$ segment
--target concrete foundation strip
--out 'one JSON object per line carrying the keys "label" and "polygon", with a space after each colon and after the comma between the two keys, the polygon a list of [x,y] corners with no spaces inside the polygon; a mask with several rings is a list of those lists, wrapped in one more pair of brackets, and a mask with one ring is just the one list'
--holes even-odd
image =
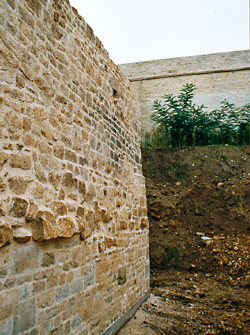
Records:
{"label": "concrete foundation strip", "polygon": [[145,293],[139,301],[132,307],[121,317],[114,322],[111,326],[110,325],[102,335],[115,335],[125,324],[127,322],[132,318],[142,303],[148,299],[150,295],[150,290],[149,290],[145,292]]}

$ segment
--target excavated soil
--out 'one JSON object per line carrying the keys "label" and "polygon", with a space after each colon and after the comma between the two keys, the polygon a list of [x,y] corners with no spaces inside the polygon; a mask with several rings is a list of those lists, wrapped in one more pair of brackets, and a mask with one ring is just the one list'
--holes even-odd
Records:
{"label": "excavated soil", "polygon": [[148,208],[150,228],[151,296],[119,333],[120,335],[187,334],[250,334],[250,194],[250,147],[211,146],[211,147],[180,149],[142,149],[143,171],[146,181]]}

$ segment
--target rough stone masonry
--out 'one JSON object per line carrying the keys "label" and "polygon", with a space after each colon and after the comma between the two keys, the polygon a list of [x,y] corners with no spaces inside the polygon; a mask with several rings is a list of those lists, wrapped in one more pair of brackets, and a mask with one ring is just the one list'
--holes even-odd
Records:
{"label": "rough stone masonry", "polygon": [[148,226],[144,179],[142,175],[140,147],[140,112],[138,99],[129,82],[109,57],[107,52],[91,29],[67,0],[0,0],[0,9],[0,189],[0,335],[19,334],[35,335],[52,334],[101,334],[135,304],[149,289]]}

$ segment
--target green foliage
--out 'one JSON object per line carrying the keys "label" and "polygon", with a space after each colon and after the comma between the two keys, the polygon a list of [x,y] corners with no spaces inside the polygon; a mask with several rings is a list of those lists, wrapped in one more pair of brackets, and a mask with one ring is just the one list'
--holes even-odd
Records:
{"label": "green foliage", "polygon": [[220,109],[209,112],[205,110],[205,105],[197,106],[193,103],[195,84],[185,84],[178,97],[171,94],[165,95],[163,101],[157,100],[154,101],[154,112],[151,117],[158,126],[149,133],[146,133],[142,142],[142,146],[146,148],[188,147],[189,146],[201,146],[217,144],[242,145],[250,145],[250,103],[239,107],[237,107],[226,100],[222,101]]}
{"label": "green foliage", "polygon": [[178,248],[174,246],[171,246],[167,245],[162,256],[162,261],[164,266],[169,267],[178,267],[179,265],[180,256],[180,252]]}

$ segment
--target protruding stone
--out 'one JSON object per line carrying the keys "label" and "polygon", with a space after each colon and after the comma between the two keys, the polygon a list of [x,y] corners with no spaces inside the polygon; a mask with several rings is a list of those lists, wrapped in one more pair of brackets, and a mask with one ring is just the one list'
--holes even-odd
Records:
{"label": "protruding stone", "polygon": [[141,221],[141,229],[145,229],[148,225],[148,219],[146,218],[142,218]]}
{"label": "protruding stone", "polygon": [[27,200],[20,198],[13,198],[12,201],[11,207],[9,213],[9,215],[15,217],[20,218],[25,216],[27,211],[28,205],[28,204]]}
{"label": "protruding stone", "polygon": [[77,221],[80,233],[80,236],[82,240],[85,240],[86,239],[92,234],[93,230],[93,229],[87,222],[80,218],[77,218],[76,221]]}
{"label": "protruding stone", "polygon": [[15,228],[13,232],[13,236],[14,240],[15,240],[19,243],[25,243],[29,242],[32,236],[32,234],[27,230],[23,228]]}
{"label": "protruding stone", "polygon": [[6,246],[10,244],[13,238],[13,231],[9,224],[7,222],[1,221],[0,222],[0,247],[2,247]]}
{"label": "protruding stone", "polygon": [[58,237],[58,226],[57,224],[53,213],[48,211],[39,211],[37,215],[37,219],[33,221],[32,226],[32,236],[35,241],[43,241],[53,239]]}
{"label": "protruding stone", "polygon": [[74,230],[75,225],[74,224],[73,220],[69,217],[63,217],[58,220],[58,236],[61,237],[69,237],[73,236]]}

